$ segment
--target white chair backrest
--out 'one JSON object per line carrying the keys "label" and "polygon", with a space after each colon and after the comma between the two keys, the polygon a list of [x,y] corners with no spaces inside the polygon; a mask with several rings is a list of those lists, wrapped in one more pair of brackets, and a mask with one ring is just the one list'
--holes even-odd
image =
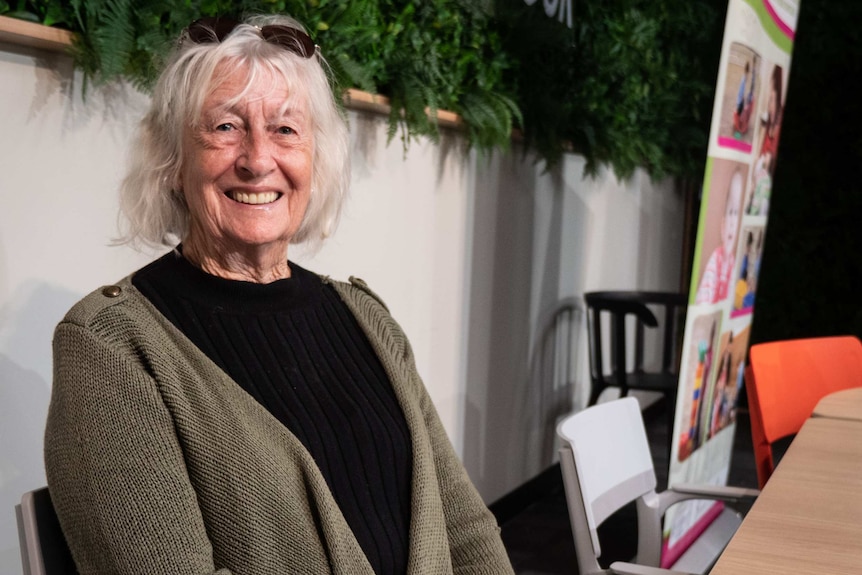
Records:
{"label": "white chair backrest", "polygon": [[565,419],[558,428],[559,437],[570,445],[594,550],[600,556],[597,527],[614,512],[643,495],[655,490],[656,480],[653,464],[638,401],[632,397],[626,397],[587,408]]}

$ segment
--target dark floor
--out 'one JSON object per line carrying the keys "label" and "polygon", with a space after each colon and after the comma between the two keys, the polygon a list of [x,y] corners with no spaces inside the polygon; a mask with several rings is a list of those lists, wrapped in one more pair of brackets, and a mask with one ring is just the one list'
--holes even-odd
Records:
{"label": "dark floor", "polygon": [[[516,573],[520,575],[572,575],[578,573],[573,540],[559,465],[546,472],[541,493],[533,498],[534,502],[518,513],[507,518],[501,518],[502,537]],[[607,520],[598,530],[603,552],[602,563],[618,560],[629,560],[634,556],[636,548],[636,513],[632,505]],[[743,408],[738,413],[735,439],[728,484],[743,487],[758,487],[752,448],[748,412]],[[645,422],[655,465],[659,491],[667,485],[668,456],[667,423],[665,408],[660,405],[645,411]]]}

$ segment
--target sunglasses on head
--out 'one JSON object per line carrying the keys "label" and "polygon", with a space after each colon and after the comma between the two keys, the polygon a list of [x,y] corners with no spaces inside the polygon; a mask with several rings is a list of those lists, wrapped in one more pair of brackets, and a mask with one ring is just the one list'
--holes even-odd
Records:
{"label": "sunglasses on head", "polygon": [[[276,45],[304,58],[311,58],[315,53],[317,47],[309,36],[299,29],[283,25],[265,25],[257,28],[263,40]],[[229,18],[205,17],[195,21],[186,28],[186,36],[193,42],[197,44],[212,43],[221,43],[241,22]]]}

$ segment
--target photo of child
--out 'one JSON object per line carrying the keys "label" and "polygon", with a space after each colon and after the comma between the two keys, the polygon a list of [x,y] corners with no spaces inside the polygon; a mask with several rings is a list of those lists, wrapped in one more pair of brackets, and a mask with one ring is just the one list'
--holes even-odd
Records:
{"label": "photo of child", "polygon": [[737,277],[734,289],[734,296],[731,317],[752,313],[753,309],[763,245],[764,230],[762,226],[743,228],[737,260],[740,262],[736,276]]}
{"label": "photo of child", "polygon": [[735,421],[738,397],[743,383],[742,371],[739,367],[744,367],[744,362],[750,329],[746,327],[738,333],[728,332],[722,334],[718,348],[718,356],[715,377],[706,397],[706,406],[703,412],[704,419],[700,427],[703,433],[700,443],[704,443],[713,437],[720,431]]}
{"label": "photo of child", "polygon": [[683,385],[680,390],[682,397],[681,407],[678,412],[679,424],[675,427],[681,431],[677,444],[677,458],[681,463],[700,447],[706,434],[703,423],[708,422],[706,400],[717,349],[717,337],[720,332],[721,311],[694,318],[691,328],[691,342],[683,358],[681,370]]}
{"label": "photo of child", "polygon": [[784,76],[782,68],[777,65],[773,65],[769,76],[768,89],[760,107],[758,140],[755,146],[756,155],[749,195],[744,212],[749,215],[766,216],[768,212],[772,181],[775,168],[783,110]]}
{"label": "photo of child", "polygon": [[[740,223],[745,182],[747,181],[747,165],[737,162],[714,158],[708,198],[707,212],[700,253],[700,278],[694,304],[711,304],[726,300],[730,293],[730,285],[734,268],[737,239]],[[705,254],[709,255],[704,265]]]}
{"label": "photo of child", "polygon": [[752,120],[760,89],[760,69],[761,59],[758,53],[748,46],[734,41],[731,45],[725,75],[725,86],[722,101],[718,136],[720,145],[750,152],[752,148],[755,124]]}

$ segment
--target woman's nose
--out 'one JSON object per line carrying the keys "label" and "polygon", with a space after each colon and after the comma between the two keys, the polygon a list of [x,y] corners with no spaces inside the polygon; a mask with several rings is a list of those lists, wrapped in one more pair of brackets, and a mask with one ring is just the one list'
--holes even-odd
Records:
{"label": "woman's nose", "polygon": [[266,175],[276,166],[275,149],[264,130],[247,132],[240,147],[236,162],[237,170],[251,178],[258,178]]}

